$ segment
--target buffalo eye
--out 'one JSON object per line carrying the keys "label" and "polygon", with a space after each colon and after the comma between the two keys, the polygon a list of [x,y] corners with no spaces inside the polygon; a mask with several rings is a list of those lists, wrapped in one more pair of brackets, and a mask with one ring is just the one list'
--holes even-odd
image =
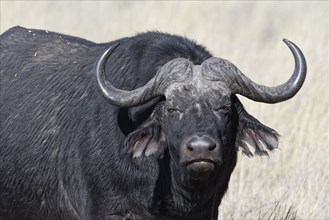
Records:
{"label": "buffalo eye", "polygon": [[231,109],[230,106],[221,106],[214,108],[214,111],[220,113],[225,114],[229,113]]}
{"label": "buffalo eye", "polygon": [[177,113],[181,113],[181,111],[177,108],[167,108],[167,112],[170,114]]}

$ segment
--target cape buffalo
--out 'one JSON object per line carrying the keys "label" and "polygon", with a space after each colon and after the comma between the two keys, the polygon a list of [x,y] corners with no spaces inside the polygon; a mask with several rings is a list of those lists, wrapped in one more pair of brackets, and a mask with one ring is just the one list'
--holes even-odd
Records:
{"label": "cape buffalo", "polygon": [[285,83],[274,88],[257,84],[248,78],[235,66],[227,60],[214,57],[202,46],[184,37],[156,32],[149,32],[103,44],[97,44],[83,39],[46,31],[15,27],[0,35],[1,61],[0,65],[1,89],[0,200],[0,219],[15,220],[127,219],[217,219],[218,207],[226,190],[236,162],[238,149],[247,155],[263,155],[277,147],[278,135],[274,130],[262,124],[245,110],[235,94],[239,94],[258,102],[277,103],[292,98],[304,83],[307,68],[304,56],[298,47],[284,38],[295,59],[295,67],[292,77]]}

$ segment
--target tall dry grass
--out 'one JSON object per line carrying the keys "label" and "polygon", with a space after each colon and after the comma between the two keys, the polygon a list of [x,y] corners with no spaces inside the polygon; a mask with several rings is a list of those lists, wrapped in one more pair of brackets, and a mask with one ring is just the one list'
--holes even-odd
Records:
{"label": "tall dry grass", "polygon": [[306,56],[308,64],[308,74],[305,84],[299,94],[290,101],[274,105],[256,103],[240,97],[250,113],[269,126],[275,129],[281,134],[280,149],[271,153],[269,158],[265,157],[248,158],[240,154],[238,164],[233,174],[228,191],[219,209],[219,219],[329,219],[329,193],[329,23],[329,1],[262,2],[258,1],[240,2],[189,1],[181,2],[148,2],[128,1],[122,2],[90,1],[1,1],[1,33],[12,26],[19,25],[27,27],[45,29],[82,37],[98,42],[103,42],[149,30],[158,30],[187,36],[206,46],[217,56],[228,59],[234,63],[248,76],[258,82],[269,85],[277,85],[288,79],[293,69],[293,58],[281,40],[284,36],[299,45]]}

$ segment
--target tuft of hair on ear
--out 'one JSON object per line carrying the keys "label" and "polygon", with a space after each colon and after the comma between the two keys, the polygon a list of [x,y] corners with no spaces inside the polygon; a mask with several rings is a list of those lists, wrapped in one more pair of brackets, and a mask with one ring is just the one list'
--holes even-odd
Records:
{"label": "tuft of hair on ear", "polygon": [[129,134],[125,140],[125,148],[128,149],[128,153],[131,153],[133,158],[138,158],[144,156],[149,156],[153,155],[159,158],[163,157],[163,153],[166,146],[165,135],[160,125],[154,120],[150,120],[143,124],[130,134]]}
{"label": "tuft of hair on ear", "polygon": [[[279,134],[274,130],[263,124],[255,118],[248,113],[247,113],[241,103],[235,106],[238,107],[238,126],[236,138],[236,150],[242,149],[242,153],[250,157],[255,155],[260,156],[264,155],[269,156],[267,150],[271,151],[277,148],[278,144]],[[252,153],[251,149],[254,149],[254,153]]]}

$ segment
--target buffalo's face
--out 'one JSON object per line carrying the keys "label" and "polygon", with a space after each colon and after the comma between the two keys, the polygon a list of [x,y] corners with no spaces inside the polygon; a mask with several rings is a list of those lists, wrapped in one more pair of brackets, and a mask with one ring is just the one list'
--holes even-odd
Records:
{"label": "buffalo's face", "polygon": [[140,125],[138,129],[129,134],[126,144],[135,158],[154,155],[162,158],[165,148],[169,153],[172,173],[177,174],[176,179],[180,178],[181,182],[201,181],[213,179],[221,173],[221,169],[227,169],[237,150],[241,149],[248,156],[252,155],[251,148],[255,148],[255,155],[267,154],[266,149],[271,150],[277,147],[277,133],[261,123],[245,111],[242,105],[226,83],[219,80],[213,80],[212,76],[213,72],[207,69],[208,66],[196,66],[192,67],[190,63],[186,65],[177,65],[173,61],[171,84],[164,84],[164,98],[156,104],[150,104],[154,109],[148,119]]}
{"label": "buffalo's face", "polygon": [[[289,99],[297,93],[303,84],[306,76],[307,66],[304,56],[298,47],[290,41],[283,39],[291,51],[295,60],[294,72],[288,81],[278,86],[272,87],[257,84],[247,77],[232,63],[224,59],[213,57],[209,58],[199,65],[195,65],[189,59],[177,58],[170,61],[158,69],[154,77],[143,86],[130,91],[118,89],[105,80],[105,66],[109,57],[120,44],[115,45],[103,53],[97,63],[95,78],[100,93],[109,103],[121,107],[129,108],[144,105],[149,101],[158,97],[165,97],[141,108],[151,106],[151,114],[142,114],[145,121],[135,130],[129,133],[126,139],[126,146],[134,159],[152,156],[160,158],[164,155],[165,149],[169,150],[171,170],[176,172],[181,180],[204,180],[216,173],[217,168],[233,169],[232,161],[237,157],[233,155],[240,148],[244,154],[250,156],[254,154],[261,155],[267,154],[267,150],[271,150],[277,147],[279,137],[275,131],[261,123],[246,112],[235,94],[239,94],[255,101],[269,103],[278,103]],[[225,175],[224,172],[218,172],[218,176]]]}
{"label": "buffalo's face", "polygon": [[216,87],[209,83],[203,82],[193,82],[188,84],[182,83],[177,83],[170,86],[166,93],[166,102],[163,108],[164,114],[164,132],[167,139],[167,145],[173,162],[177,168],[181,169],[186,178],[193,180],[202,180],[208,178],[222,163],[229,151],[234,151],[237,122],[236,112],[233,108],[231,94],[228,88],[224,85],[217,83]]}

